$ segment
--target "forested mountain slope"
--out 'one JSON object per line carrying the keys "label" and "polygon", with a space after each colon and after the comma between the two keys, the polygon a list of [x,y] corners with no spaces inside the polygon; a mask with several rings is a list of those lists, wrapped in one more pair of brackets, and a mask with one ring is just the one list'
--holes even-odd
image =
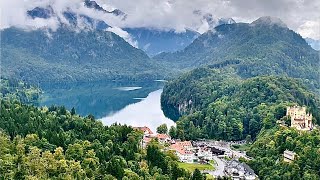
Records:
{"label": "forested mountain slope", "polygon": [[[309,180],[320,179],[320,171],[319,173],[320,165],[320,133],[319,129],[316,129],[311,132],[300,132],[294,128],[280,127],[276,127],[269,130],[265,130],[260,133],[257,139],[250,148],[247,154],[255,159],[248,162],[248,163],[255,171],[261,179],[311,179]],[[290,163],[284,162],[283,157],[283,152],[286,150],[292,151],[297,154],[295,160]]]}
{"label": "forested mountain slope", "polygon": [[196,67],[207,65],[216,68],[222,68],[227,66],[231,66],[235,68],[238,75],[245,78],[261,75],[285,75],[296,78],[302,78],[315,88],[319,89],[319,85],[318,80],[320,75],[319,60],[319,53],[310,47],[301,36],[288,28],[278,19],[270,17],[262,17],[250,24],[244,23],[224,24],[216,27],[214,31],[210,31],[200,36],[191,44],[181,51],[173,53],[163,53],[153,58],[169,67],[175,67],[177,71],[185,69],[192,69]]}
{"label": "forested mountain slope", "polygon": [[14,28],[5,29],[1,33],[1,47],[2,51],[1,56],[2,63],[1,67],[3,77],[8,77],[18,79],[22,79],[31,82],[85,81],[102,80],[136,79],[141,80],[163,78],[166,73],[158,64],[153,61],[142,51],[133,47],[120,37],[111,32],[101,31],[82,30],[77,32],[66,27],[61,27],[56,32],[44,30],[26,31]]}
{"label": "forested mountain slope", "polygon": [[232,68],[228,69],[221,69],[199,68],[175,80],[168,83],[164,88],[161,100],[162,108],[165,114],[169,117],[177,120],[178,137],[183,139],[210,138],[230,140],[235,140],[244,139],[248,134],[254,139],[262,127],[269,128],[274,126],[276,121],[285,115],[286,106],[296,104],[307,106],[314,116],[314,122],[320,124],[320,113],[319,109],[320,105],[319,97],[310,92],[300,81],[288,77],[262,76],[252,78],[244,79],[239,78]]}

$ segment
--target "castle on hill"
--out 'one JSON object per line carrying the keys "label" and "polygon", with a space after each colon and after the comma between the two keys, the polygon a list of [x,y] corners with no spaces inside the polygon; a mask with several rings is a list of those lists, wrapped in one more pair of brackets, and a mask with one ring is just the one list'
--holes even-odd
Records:
{"label": "castle on hill", "polygon": [[312,115],[311,113],[307,113],[306,108],[307,107],[293,106],[291,107],[287,107],[287,109],[286,116],[290,116],[291,120],[291,127],[293,127],[299,130],[312,130],[313,127],[312,122]]}

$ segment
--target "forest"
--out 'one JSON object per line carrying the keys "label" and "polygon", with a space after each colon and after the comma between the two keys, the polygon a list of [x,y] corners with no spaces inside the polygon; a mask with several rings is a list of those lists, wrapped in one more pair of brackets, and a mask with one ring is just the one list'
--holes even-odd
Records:
{"label": "forest", "polygon": [[[39,107],[24,104],[20,100],[26,100],[25,95],[37,88],[22,83],[18,81],[14,82],[7,80],[2,80],[0,118],[0,179],[111,179],[131,179],[135,180],[144,179],[186,179],[199,177],[203,177],[200,171],[193,173],[178,167],[177,157],[171,152],[165,152],[156,140],[150,143],[147,149],[142,149],[141,144],[143,133],[134,129],[129,126],[116,124],[109,126],[105,126],[91,115],[84,117],[79,116],[74,108],[69,111],[63,106]],[[18,88],[11,88],[11,85],[17,86],[19,84]]]}
{"label": "forest", "polygon": [[[300,132],[293,128],[277,126],[268,130],[262,130],[257,139],[251,146],[247,154],[255,159],[247,162],[255,171],[261,179],[298,179],[311,180],[320,179],[320,140],[320,133],[319,129],[314,130],[311,132]],[[293,162],[289,163],[283,161],[283,151],[288,150],[295,152],[297,156]]]}
{"label": "forest", "polygon": [[313,114],[314,123],[320,124],[319,97],[305,87],[300,80],[287,77],[277,76],[260,76],[243,80],[237,77],[231,69],[223,71],[218,69],[203,68],[199,68],[167,84],[164,89],[161,100],[163,112],[169,117],[177,120],[177,127],[175,137],[182,139],[192,139],[207,138],[227,140],[241,140],[246,138],[254,140],[262,128],[270,129],[275,125],[276,121],[284,117],[286,112],[286,107],[290,105],[296,105],[307,106],[309,111]]}
{"label": "forest", "polygon": [[8,100],[14,100],[18,99],[20,101],[24,103],[37,103],[37,102],[42,91],[40,88],[18,80],[14,79],[10,79],[0,78],[0,98],[2,98]]}
{"label": "forest", "polygon": [[149,80],[162,79],[169,74],[169,70],[165,69],[159,64],[150,58],[141,50],[133,47],[122,38],[111,32],[101,30],[91,31],[87,31],[83,30],[78,32],[72,29],[66,27],[62,27],[54,31],[39,30],[33,31],[27,31],[17,28],[8,28],[1,31],[1,44],[2,48],[1,61],[1,65],[2,77],[20,79],[26,82],[35,84],[39,83],[76,82],[81,82],[105,80],[126,80],[145,81]]}
{"label": "forest", "polygon": [[300,78],[311,88],[318,93],[320,93],[319,78],[320,73],[319,68],[319,52],[311,48],[302,37],[302,36],[290,29],[283,23],[267,23],[270,17],[262,17],[249,24],[245,23],[223,24],[216,27],[211,31],[202,34],[183,50],[171,53],[161,53],[153,58],[171,68],[175,68],[175,71],[192,70],[196,67],[209,66],[217,69],[230,68],[234,68],[236,74],[242,78],[247,78],[266,75],[276,75],[287,76],[295,78]]}

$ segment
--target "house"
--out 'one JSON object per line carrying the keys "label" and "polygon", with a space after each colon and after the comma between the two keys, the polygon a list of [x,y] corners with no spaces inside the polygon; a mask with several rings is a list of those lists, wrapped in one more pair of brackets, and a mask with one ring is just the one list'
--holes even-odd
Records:
{"label": "house", "polygon": [[287,107],[286,116],[291,118],[291,127],[293,127],[299,130],[307,131],[308,130],[312,130],[313,126],[312,121],[312,114],[306,112],[306,107],[294,106],[290,107]]}
{"label": "house", "polygon": [[150,130],[151,129],[146,126],[142,127],[133,127],[133,129],[139,130],[143,132],[145,137],[148,136],[146,137],[153,135],[154,133]]}
{"label": "house", "polygon": [[146,148],[148,144],[154,137],[154,135],[152,131],[146,126],[142,127],[133,127],[133,129],[140,131],[144,132],[143,133],[143,137],[141,141],[142,141],[141,143],[143,148]]}
{"label": "house", "polygon": [[146,148],[149,143],[152,139],[151,137],[143,137],[142,142],[142,148]]}
{"label": "house", "polygon": [[285,150],[283,155],[284,157],[284,161],[290,163],[295,159],[296,155],[296,153],[292,151],[286,150]]}
{"label": "house", "polygon": [[224,170],[226,175],[230,177],[235,180],[253,180],[258,179],[258,177],[254,172],[248,165],[244,163],[240,163],[240,162],[236,160],[232,160],[228,162],[227,163]]}
{"label": "house", "polygon": [[171,137],[169,135],[165,134],[157,134],[156,136],[159,142],[163,144],[165,143],[169,143],[171,141]]}
{"label": "house", "polygon": [[177,144],[172,144],[170,147],[170,149],[175,151],[177,156],[178,156],[180,162],[191,163],[193,163],[196,158],[193,152],[190,150],[185,149],[180,143],[175,143]]}
{"label": "house", "polygon": [[212,160],[213,158],[213,152],[212,154],[211,148],[204,146],[201,147],[200,145],[197,149],[196,147],[196,154],[199,159]]}
{"label": "house", "polygon": [[182,146],[184,149],[189,150],[193,150],[193,146],[191,142],[192,141],[178,141],[177,140],[176,145],[177,143],[181,145],[179,146]]}
{"label": "house", "polygon": [[197,159],[193,151],[194,149],[191,142],[189,141],[177,141],[173,144],[171,144],[170,149],[175,151],[176,153],[176,154],[181,162],[192,163]]}

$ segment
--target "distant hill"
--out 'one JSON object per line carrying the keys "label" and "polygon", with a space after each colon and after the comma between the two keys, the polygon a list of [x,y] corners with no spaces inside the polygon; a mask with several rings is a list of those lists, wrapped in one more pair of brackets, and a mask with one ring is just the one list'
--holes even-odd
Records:
{"label": "distant hill", "polygon": [[237,140],[244,139],[248,135],[254,139],[262,128],[270,128],[274,126],[276,121],[285,116],[286,106],[296,104],[308,106],[308,111],[311,111],[314,117],[313,122],[320,125],[320,101],[319,97],[306,88],[299,80],[286,77],[272,76],[261,76],[245,79],[241,79],[232,68],[215,69],[213,68],[198,68],[174,80],[167,83],[163,90],[161,98],[161,105],[165,115],[172,119],[177,120],[177,128],[181,133],[177,135],[177,138],[184,139],[211,138],[229,140]]}
{"label": "distant hill", "polygon": [[1,56],[2,64],[1,63],[2,76],[25,80],[29,82],[85,81],[106,80],[134,79],[139,80],[154,79],[163,78],[165,74],[164,70],[147,56],[143,51],[133,47],[124,40],[112,32],[83,30],[78,32],[66,27],[61,27],[55,33],[48,30],[25,31],[15,28],[11,28],[1,31],[1,46],[2,52]]}
{"label": "distant hill", "polygon": [[305,38],[306,42],[314,49],[320,51],[320,40],[317,40],[309,38]]}
{"label": "distant hill", "polygon": [[[199,32],[192,30],[188,30],[188,29],[184,32],[176,32],[173,30],[161,30],[150,28],[146,28],[140,27],[142,28],[124,28],[123,30],[127,31],[132,37],[132,38],[138,42],[138,47],[146,52],[150,56],[154,56],[164,52],[174,52],[182,50],[186,47],[190,45],[195,39],[201,35]],[[236,22],[233,19],[229,18],[222,18],[215,22],[211,14],[205,14],[203,18],[208,24],[210,29],[215,27],[217,25],[228,24],[232,24]]]}
{"label": "distant hill", "polygon": [[202,66],[208,65],[212,67],[219,68],[227,66],[232,66],[237,70],[237,74],[245,78],[260,75],[271,75],[275,74],[286,75],[292,77],[304,79],[317,88],[320,87],[318,81],[320,75],[319,64],[319,53],[310,47],[302,37],[298,34],[286,27],[284,23],[279,19],[268,17],[262,17],[250,24],[243,23],[225,24],[218,26],[212,31],[205,33],[199,37],[183,50],[172,53],[162,53],[154,57],[155,60],[164,64],[169,67],[174,67],[178,70],[187,70]]}
{"label": "distant hill", "polygon": [[198,32],[190,30],[186,30],[185,32],[181,32],[179,33],[172,30],[169,31],[152,29],[148,28],[125,28],[124,30],[128,32],[138,43],[138,47],[146,52],[148,55],[153,56],[158,54],[162,52],[173,52],[184,49],[187,46],[195,39],[200,35]]}

